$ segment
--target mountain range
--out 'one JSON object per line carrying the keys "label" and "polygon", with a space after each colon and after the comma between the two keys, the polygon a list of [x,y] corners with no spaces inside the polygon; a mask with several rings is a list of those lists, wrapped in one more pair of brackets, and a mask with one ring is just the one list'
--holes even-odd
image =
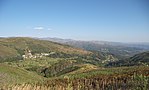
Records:
{"label": "mountain range", "polygon": [[86,41],[76,40],[68,39],[52,38],[41,38],[39,39],[46,40],[56,42],[63,44],[69,45],[75,47],[80,48],[91,51],[97,51],[106,53],[110,53],[114,54],[117,58],[121,59],[122,58],[127,58],[139,53],[144,52],[149,50],[149,44],[148,42],[136,43],[132,43],[116,42],[100,41]]}
{"label": "mountain range", "polygon": [[71,46],[65,45],[58,43],[49,41],[41,40],[25,37],[14,37],[12,38],[0,38],[0,57],[1,61],[7,59],[7,60],[10,59],[14,59],[12,58],[19,60],[17,59],[22,59],[22,55],[26,54],[25,53],[26,48],[27,49],[31,50],[32,55],[33,54],[48,53],[52,52],[55,53],[63,54],[64,52],[64,54],[75,55],[87,55],[92,54],[92,52],[84,50],[79,48],[75,48]]}
{"label": "mountain range", "polygon": [[111,62],[106,65],[108,66],[120,66],[118,67],[123,66],[134,66],[147,65],[148,67],[149,63],[149,51],[141,53],[140,53],[133,56],[129,58],[120,60],[118,61]]}
{"label": "mountain range", "polygon": [[53,40],[40,38],[18,37],[12,37],[10,38],[0,38],[0,89],[5,90],[59,90],[63,89],[68,90],[87,90],[95,90],[99,90],[100,88],[103,90],[109,90],[112,86],[114,90],[115,89],[123,89],[124,82],[127,89],[132,89],[136,88],[136,89],[140,88],[148,88],[148,84],[149,80],[148,75],[149,67],[148,69],[149,63],[149,55],[148,44],[141,44],[141,48],[138,44],[132,45],[115,42],[95,41],[78,41],[69,39],[65,40],[61,39],[51,39]]}

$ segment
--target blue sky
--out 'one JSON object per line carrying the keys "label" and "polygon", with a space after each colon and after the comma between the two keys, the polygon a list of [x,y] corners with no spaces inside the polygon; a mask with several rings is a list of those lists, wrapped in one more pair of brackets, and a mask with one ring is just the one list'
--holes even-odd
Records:
{"label": "blue sky", "polygon": [[54,37],[70,39],[83,40],[99,40],[108,41],[135,42],[149,42],[149,1],[147,0],[0,0],[0,37],[10,37],[14,36],[33,37]]}

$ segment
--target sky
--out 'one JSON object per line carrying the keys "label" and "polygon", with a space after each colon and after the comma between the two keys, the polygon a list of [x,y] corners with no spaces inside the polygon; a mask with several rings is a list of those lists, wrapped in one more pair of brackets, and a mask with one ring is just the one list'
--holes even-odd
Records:
{"label": "sky", "polygon": [[54,37],[66,39],[84,40],[88,41],[89,40],[110,41],[121,42],[149,42],[149,0],[0,0],[0,37]]}

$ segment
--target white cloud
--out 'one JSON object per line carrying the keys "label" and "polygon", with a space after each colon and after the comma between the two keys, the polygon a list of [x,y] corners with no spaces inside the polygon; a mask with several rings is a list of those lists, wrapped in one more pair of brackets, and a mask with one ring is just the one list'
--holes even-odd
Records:
{"label": "white cloud", "polygon": [[43,27],[35,27],[32,29],[39,30],[43,30],[45,28]]}

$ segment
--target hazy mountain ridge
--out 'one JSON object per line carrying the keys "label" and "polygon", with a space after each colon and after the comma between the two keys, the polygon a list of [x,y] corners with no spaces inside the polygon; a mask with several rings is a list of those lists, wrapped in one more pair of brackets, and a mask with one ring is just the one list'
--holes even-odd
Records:
{"label": "hazy mountain ridge", "polygon": [[130,57],[138,53],[145,52],[143,51],[148,51],[149,49],[149,43],[128,43],[116,42],[100,41],[80,41],[68,39],[52,38],[40,38],[43,40],[47,40],[60,43],[72,46],[79,48],[80,48],[91,51],[97,51],[101,52],[114,54],[116,57],[122,59],[120,58],[125,58]]}
{"label": "hazy mountain ridge", "polygon": [[140,48],[144,48],[149,49],[149,42],[122,42],[124,41],[118,42],[104,41],[91,40],[91,41],[78,40],[68,39],[56,38],[52,38],[48,37],[46,38],[39,38],[37,39],[47,40],[55,42],[63,43],[67,43],[71,42],[69,43],[73,42],[77,42],[75,43],[80,42],[84,42],[98,44],[102,45],[106,45],[121,46],[133,47]]}

